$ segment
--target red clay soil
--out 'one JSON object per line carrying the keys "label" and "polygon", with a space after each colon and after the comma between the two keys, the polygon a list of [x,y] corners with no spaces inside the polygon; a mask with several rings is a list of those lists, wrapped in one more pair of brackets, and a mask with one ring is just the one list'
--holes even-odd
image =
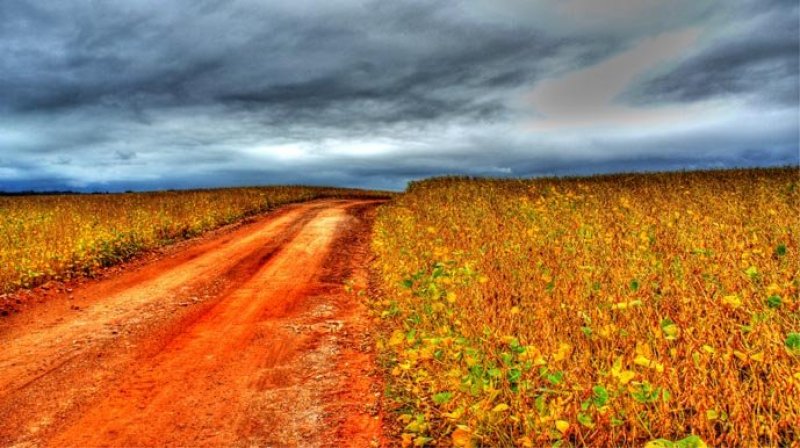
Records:
{"label": "red clay soil", "polygon": [[346,281],[361,289],[366,286],[369,232],[378,201],[341,201],[316,201],[292,206],[235,229],[198,240],[166,257],[125,269],[121,273],[48,297],[47,302],[15,316],[0,318],[0,446],[382,446],[379,401],[381,386],[374,363],[368,316],[358,297],[344,288]]}

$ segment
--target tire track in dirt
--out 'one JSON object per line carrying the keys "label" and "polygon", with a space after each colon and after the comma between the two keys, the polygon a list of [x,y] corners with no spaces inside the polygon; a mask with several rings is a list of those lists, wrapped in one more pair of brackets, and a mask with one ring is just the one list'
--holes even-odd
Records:
{"label": "tire track in dirt", "polygon": [[[372,372],[369,338],[363,308],[341,290],[344,280],[357,272],[364,279],[369,228],[377,201],[326,201],[296,206],[254,225],[200,246],[199,253],[188,251],[176,260],[161,260],[110,285],[95,285],[94,289],[111,293],[87,308],[83,315],[44,323],[33,323],[4,330],[0,343],[0,442],[25,446],[234,446],[335,446],[337,441],[357,439],[365,447],[378,441],[380,425],[376,394],[377,382],[364,377]],[[358,398],[347,395],[351,385],[360,391]],[[198,293],[207,298],[186,303],[187,298],[197,298]]]}
{"label": "tire track in dirt", "polygon": [[[190,288],[192,282],[224,275],[231,276],[237,271],[250,271],[248,276],[253,274],[254,264],[257,268],[288,239],[296,234],[313,216],[315,209],[310,207],[301,217],[298,210],[280,217],[255,233],[232,244],[199,257],[192,257],[191,261],[166,269],[155,276],[125,287],[119,292],[110,294],[97,304],[87,309],[76,318],[42,325],[37,328],[27,328],[24,334],[9,337],[14,343],[4,344],[0,349],[0,398],[7,392],[20,389],[58,368],[85,349],[83,336],[103,339],[103,328],[121,321],[138,320],[137,314],[159,296],[176,295],[178,288]],[[271,234],[270,239],[260,248],[242,249]],[[235,275],[241,281],[243,275]]]}

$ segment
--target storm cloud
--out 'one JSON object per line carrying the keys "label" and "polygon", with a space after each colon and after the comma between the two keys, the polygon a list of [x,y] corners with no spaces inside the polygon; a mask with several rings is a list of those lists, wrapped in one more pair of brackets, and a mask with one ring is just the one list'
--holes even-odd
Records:
{"label": "storm cloud", "polygon": [[795,1],[571,0],[560,2],[506,0],[314,1],[128,1],[124,2],[7,0],[0,3],[0,189],[54,189],[117,190],[288,183],[326,184],[401,189],[408,180],[443,174],[522,176],[597,173],[619,171],[798,164],[798,38],[798,7]]}

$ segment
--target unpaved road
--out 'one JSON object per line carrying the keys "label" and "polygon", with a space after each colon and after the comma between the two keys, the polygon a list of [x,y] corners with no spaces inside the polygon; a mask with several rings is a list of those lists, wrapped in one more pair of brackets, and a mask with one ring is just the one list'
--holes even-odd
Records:
{"label": "unpaved road", "polygon": [[348,281],[357,291],[366,288],[369,230],[378,201],[314,201],[288,207],[256,221],[203,238],[160,259],[122,270],[121,274],[48,298],[47,302],[17,316],[0,319],[0,446],[376,446],[380,444],[379,382],[375,374],[366,313],[357,296],[343,285]]}

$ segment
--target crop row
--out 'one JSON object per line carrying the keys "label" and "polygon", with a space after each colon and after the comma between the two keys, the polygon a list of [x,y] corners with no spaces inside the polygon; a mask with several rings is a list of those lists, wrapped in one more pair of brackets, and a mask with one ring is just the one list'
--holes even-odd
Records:
{"label": "crop row", "polygon": [[412,184],[408,192],[383,209],[376,223],[373,248],[380,294],[371,302],[384,334],[378,345],[389,379],[389,397],[395,405],[398,438],[403,445],[509,446],[576,445],[724,446],[789,445],[800,442],[800,200],[797,169],[771,169],[613,176],[518,181],[442,178]]}

